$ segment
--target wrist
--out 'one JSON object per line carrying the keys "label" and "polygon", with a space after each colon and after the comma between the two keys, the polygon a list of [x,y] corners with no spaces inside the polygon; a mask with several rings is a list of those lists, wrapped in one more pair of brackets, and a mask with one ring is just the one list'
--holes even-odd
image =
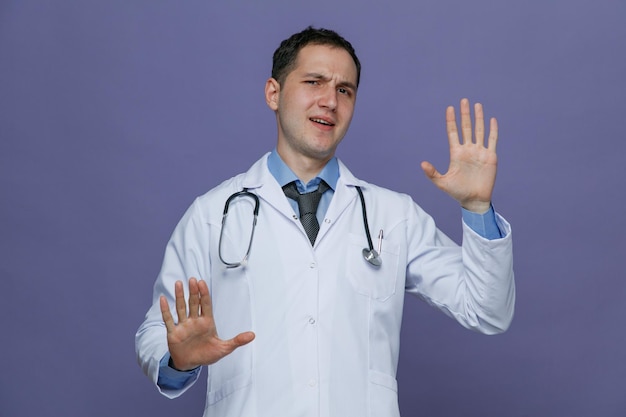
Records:
{"label": "wrist", "polygon": [[188,372],[192,371],[198,367],[194,367],[187,369],[180,368],[174,364],[174,362],[171,356],[170,357],[168,361],[168,366],[173,369],[180,372]]}
{"label": "wrist", "polygon": [[472,201],[470,202],[462,202],[461,204],[462,208],[468,211],[478,214],[484,214],[488,212],[491,207],[491,202]]}

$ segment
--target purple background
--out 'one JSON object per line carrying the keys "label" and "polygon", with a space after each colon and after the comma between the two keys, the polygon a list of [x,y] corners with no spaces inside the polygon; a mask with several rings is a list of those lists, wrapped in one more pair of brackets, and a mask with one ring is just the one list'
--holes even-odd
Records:
{"label": "purple background", "polygon": [[493,204],[513,224],[518,297],[514,324],[504,336],[488,337],[469,332],[416,299],[407,299],[399,373],[400,404],[404,416],[559,417],[626,416],[625,284],[623,262],[626,255],[625,221],[626,7],[625,1],[535,0],[525,2],[412,0],[368,4],[358,1],[266,2],[152,1],[0,1],[0,273],[2,296],[0,307],[0,416],[201,416],[206,384],[200,383],[179,400],[169,401],[159,395],[135,363],[133,336],[150,303],[152,285],[171,231],[193,198],[242,170],[275,145],[275,118],[263,101],[263,87],[271,66],[271,55],[281,39],[310,24],[337,29],[355,45],[364,67],[354,123],[338,153],[358,177],[411,194],[455,240],[460,237],[460,212],[455,202],[435,188],[422,174],[418,163],[425,158],[444,171],[448,160],[444,121],[444,108],[466,96],[485,105],[487,116],[497,116],[500,126],[500,170]]}

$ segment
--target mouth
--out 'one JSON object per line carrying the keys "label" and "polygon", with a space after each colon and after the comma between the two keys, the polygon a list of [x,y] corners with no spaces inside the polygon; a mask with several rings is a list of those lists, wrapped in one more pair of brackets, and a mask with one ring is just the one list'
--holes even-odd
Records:
{"label": "mouth", "polygon": [[336,125],[329,120],[321,118],[310,118],[309,120],[313,122],[324,126],[328,126],[331,127]]}

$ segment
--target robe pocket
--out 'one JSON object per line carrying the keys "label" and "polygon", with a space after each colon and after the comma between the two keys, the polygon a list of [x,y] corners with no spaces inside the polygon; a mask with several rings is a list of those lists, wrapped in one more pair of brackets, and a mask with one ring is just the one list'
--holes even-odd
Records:
{"label": "robe pocket", "polygon": [[399,417],[399,413],[397,391],[397,381],[394,377],[378,371],[369,370],[369,403],[368,416],[375,417],[385,416],[394,417]]}
{"label": "robe pocket", "polygon": [[[381,256],[382,264],[378,267],[372,265],[363,258],[362,250],[368,245],[365,236],[360,235],[350,234],[347,246],[346,259],[346,273],[352,286],[357,293],[367,296],[371,298],[383,301],[390,297],[395,293],[397,280],[399,259],[399,246],[393,242],[383,239]],[[375,250],[378,246],[378,240],[373,237]]]}
{"label": "robe pocket", "polygon": [[[219,384],[219,387],[212,389],[207,392],[207,406],[214,405],[235,392],[251,384],[252,382],[252,373],[249,371],[245,373],[234,377]],[[211,380],[209,380],[209,384],[213,385]]]}

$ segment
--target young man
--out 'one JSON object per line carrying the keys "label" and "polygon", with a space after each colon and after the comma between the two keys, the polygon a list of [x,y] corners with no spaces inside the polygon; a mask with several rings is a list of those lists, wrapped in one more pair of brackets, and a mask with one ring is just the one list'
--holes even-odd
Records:
{"label": "young man", "polygon": [[[398,416],[396,375],[404,292],[415,294],[468,328],[489,334],[505,331],[512,319],[515,294],[510,227],[491,207],[491,196],[495,180],[497,124],[492,118],[486,145],[482,106],[475,105],[474,140],[468,100],[461,100],[461,141],[458,136],[454,108],[448,108],[446,115],[451,157],[448,173],[440,175],[429,162],[421,163],[425,174],[463,206],[463,247],[459,247],[435,227],[433,220],[408,197],[356,179],[334,155],[351,122],[359,83],[360,64],[351,45],[333,31],[309,28],[283,41],[275,53],[272,75],[265,87],[266,104],[276,113],[278,135],[276,150],[264,156],[245,173],[232,178],[197,199],[178,224],[167,247],[163,266],[154,288],[154,302],[136,336],[136,350],[141,367],[167,397],[177,397],[196,381],[202,366],[208,365],[208,392],[204,416]],[[258,220],[253,224],[253,213],[258,210]]]}

